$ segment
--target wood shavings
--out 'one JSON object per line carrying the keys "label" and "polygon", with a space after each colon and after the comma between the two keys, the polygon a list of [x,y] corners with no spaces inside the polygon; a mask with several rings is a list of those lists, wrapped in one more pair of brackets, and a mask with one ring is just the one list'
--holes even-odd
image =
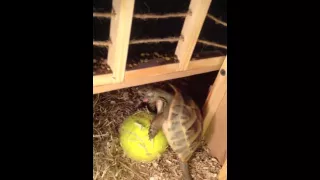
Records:
{"label": "wood shavings", "polygon": [[[166,180],[181,179],[182,174],[176,154],[169,147],[167,150],[160,158],[149,163],[142,163],[134,161],[126,157],[120,145],[119,134],[118,130],[121,124],[126,117],[138,111],[147,111],[146,107],[142,105],[137,92],[142,86],[104,93],[94,96],[93,102],[94,106],[94,132],[97,138],[94,138],[94,143],[93,147],[94,151],[93,156],[94,160],[93,179],[96,180],[107,180],[111,179],[124,180],[128,179],[133,180]],[[216,180],[220,168],[216,159],[211,157],[205,144],[197,150],[189,162],[190,171],[195,180],[204,179]],[[159,87],[164,86],[162,83],[154,83]]]}

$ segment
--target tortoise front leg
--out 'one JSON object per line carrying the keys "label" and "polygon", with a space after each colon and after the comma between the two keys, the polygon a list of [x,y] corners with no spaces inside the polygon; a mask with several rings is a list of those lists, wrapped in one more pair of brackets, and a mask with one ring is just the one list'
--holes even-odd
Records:
{"label": "tortoise front leg", "polygon": [[163,124],[165,119],[164,118],[163,113],[160,113],[156,115],[152,121],[150,126],[148,134],[149,136],[149,140],[152,140],[157,134],[162,127]]}
{"label": "tortoise front leg", "polygon": [[164,109],[164,102],[161,100],[157,100],[155,104],[157,111],[157,113],[153,119],[150,126],[149,133],[149,138],[150,140],[154,138],[159,131],[161,129],[164,122],[164,117],[163,113]]}
{"label": "tortoise front leg", "polygon": [[163,112],[164,110],[164,108],[165,106],[163,101],[159,99],[160,100],[157,100],[155,104],[156,108],[158,114]]}

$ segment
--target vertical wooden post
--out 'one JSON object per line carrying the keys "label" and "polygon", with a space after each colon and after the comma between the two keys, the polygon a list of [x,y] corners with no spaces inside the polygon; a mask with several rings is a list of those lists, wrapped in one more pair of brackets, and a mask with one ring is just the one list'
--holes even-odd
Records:
{"label": "vertical wooden post", "polygon": [[188,15],[185,19],[181,34],[183,36],[183,40],[179,40],[179,41],[176,48],[175,54],[177,55],[179,62],[179,71],[185,70],[187,69],[194,50],[196,44],[200,33],[204,22],[210,5],[211,4],[211,0],[191,0],[189,7],[190,12],[191,10],[191,15]]}
{"label": "vertical wooden post", "polygon": [[227,55],[215,80],[213,85],[210,91],[207,99],[204,105],[203,110],[204,117],[203,128],[203,136],[204,136],[210,124],[210,123],[214,116],[217,110],[227,91]]}
{"label": "vertical wooden post", "polygon": [[226,160],[223,165],[220,171],[218,176],[218,180],[227,180],[227,160]]}
{"label": "vertical wooden post", "polygon": [[114,82],[122,82],[124,79],[128,50],[129,43],[131,30],[132,21],[134,8],[134,0],[113,0],[112,5],[113,3],[113,13],[116,14],[111,17],[110,30],[110,37],[111,45],[109,46],[108,57],[108,64],[113,72],[113,77]]}
{"label": "vertical wooden post", "polygon": [[215,157],[218,161],[220,165],[223,165],[226,160],[227,156],[227,94],[225,94],[219,105],[219,106],[207,130],[205,135],[205,139],[207,143],[207,145],[210,151],[210,156]]}
{"label": "vertical wooden post", "polygon": [[203,136],[205,136],[211,156],[217,158],[220,165],[223,165],[226,160],[227,154],[227,57],[226,57],[214,82],[203,108],[204,117],[203,132]]}

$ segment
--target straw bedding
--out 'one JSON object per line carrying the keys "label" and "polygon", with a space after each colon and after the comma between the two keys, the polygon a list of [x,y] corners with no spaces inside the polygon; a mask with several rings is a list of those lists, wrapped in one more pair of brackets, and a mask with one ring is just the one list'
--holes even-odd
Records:
{"label": "straw bedding", "polygon": [[[119,142],[119,135],[118,131],[121,124],[126,117],[137,111],[147,111],[147,108],[143,105],[137,92],[142,86],[138,87],[135,87],[94,95],[93,102],[94,111],[93,116],[94,133],[93,138],[93,156],[94,160],[93,177],[94,180],[107,180],[111,179],[116,180],[124,180],[128,179],[133,180],[177,180],[182,178],[182,173],[179,166],[177,158],[174,152],[168,147],[167,151],[159,159],[149,163],[142,163],[134,161],[126,157],[125,156]],[[206,179],[211,180],[215,180],[220,169],[221,168],[216,159],[211,157],[204,141],[191,159],[189,165],[192,177],[196,180]],[[164,85],[161,83],[156,83],[159,87]]]}

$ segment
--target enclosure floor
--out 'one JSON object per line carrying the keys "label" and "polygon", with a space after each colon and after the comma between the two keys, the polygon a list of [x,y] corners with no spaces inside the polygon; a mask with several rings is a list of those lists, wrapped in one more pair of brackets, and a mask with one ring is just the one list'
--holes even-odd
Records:
{"label": "enclosure floor", "polygon": [[[119,135],[118,131],[121,124],[125,118],[136,111],[145,109],[137,93],[140,86],[94,95],[93,105],[94,107],[93,120],[94,128],[94,142],[93,146],[94,150],[93,156],[94,160],[93,177],[94,180],[106,180],[110,179],[117,180],[128,179],[133,180],[137,179],[154,180],[177,180],[182,178],[182,173],[179,166],[177,157],[176,156],[169,147],[165,153],[159,159],[149,163],[140,163],[125,157],[119,142]],[[204,179],[213,180],[217,178],[217,175],[221,167],[219,165],[216,159],[211,157],[205,144],[203,144],[194,154],[189,163],[189,165],[192,177],[196,180]],[[156,83],[156,85],[160,86],[164,85],[161,83]]]}

